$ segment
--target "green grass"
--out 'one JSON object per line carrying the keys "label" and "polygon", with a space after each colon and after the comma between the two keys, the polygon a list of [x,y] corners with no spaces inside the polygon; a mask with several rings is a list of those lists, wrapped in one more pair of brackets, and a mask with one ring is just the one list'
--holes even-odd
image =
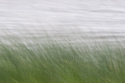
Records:
{"label": "green grass", "polygon": [[[55,41],[48,40],[47,43],[37,43],[34,45],[30,44],[30,43],[27,45],[23,43],[17,43],[15,40],[12,45],[8,45],[1,42],[0,47],[0,83],[125,83],[125,50],[119,43],[118,47],[112,48],[108,44],[104,44],[95,46],[77,46],[79,45],[74,46],[70,43],[59,43]],[[31,47],[29,49],[28,45],[29,46]]]}

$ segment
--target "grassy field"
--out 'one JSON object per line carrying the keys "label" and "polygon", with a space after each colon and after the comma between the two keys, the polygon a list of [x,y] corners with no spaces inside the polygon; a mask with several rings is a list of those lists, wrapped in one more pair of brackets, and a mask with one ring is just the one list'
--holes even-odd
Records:
{"label": "grassy field", "polygon": [[37,43],[33,45],[34,44],[27,43],[29,44],[23,43],[17,43],[16,40],[12,42],[11,41],[12,45],[5,44],[1,40],[0,45],[0,83],[125,83],[125,50],[119,42],[119,45],[111,49],[111,45],[107,43],[95,45],[96,46],[91,46],[87,45],[83,46],[75,45],[75,46],[71,43],[59,43],[56,41],[51,40],[47,39],[49,40],[44,41],[44,43]]}

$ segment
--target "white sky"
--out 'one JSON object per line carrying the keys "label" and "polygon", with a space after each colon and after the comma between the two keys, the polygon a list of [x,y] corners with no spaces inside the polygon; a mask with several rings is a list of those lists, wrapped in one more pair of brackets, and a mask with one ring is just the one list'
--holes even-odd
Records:
{"label": "white sky", "polygon": [[64,0],[66,1],[62,0],[0,0],[0,31],[1,33],[3,29],[27,29],[31,30],[31,27],[36,29],[37,28],[43,28],[40,26],[42,26],[48,30],[60,28],[61,29],[66,28],[64,29],[69,30],[73,28],[74,32],[76,30],[86,31],[93,30],[91,31],[96,31],[123,32],[125,31],[125,1],[123,0]]}

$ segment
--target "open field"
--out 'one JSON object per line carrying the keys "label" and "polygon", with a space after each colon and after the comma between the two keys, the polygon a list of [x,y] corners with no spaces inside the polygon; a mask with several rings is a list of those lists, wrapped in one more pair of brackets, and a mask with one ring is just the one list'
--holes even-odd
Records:
{"label": "open field", "polygon": [[17,0],[0,0],[0,83],[125,83],[125,0]]}
{"label": "open field", "polygon": [[67,40],[63,43],[60,42],[48,36],[49,37],[45,40],[47,41],[42,41],[38,43],[35,40],[35,36],[32,40],[32,43],[21,42],[23,43],[18,43],[17,39],[12,41],[10,39],[11,45],[7,44],[6,43],[1,41],[0,48],[0,83],[124,83],[125,81],[125,71],[124,73],[125,67],[125,50],[124,46],[120,43],[117,42],[118,46],[113,46],[107,42],[103,43],[97,43],[93,46],[92,46],[88,44],[84,45],[80,45],[79,41],[78,43],[77,41],[77,45],[73,43],[69,42],[67,42],[71,40]]}

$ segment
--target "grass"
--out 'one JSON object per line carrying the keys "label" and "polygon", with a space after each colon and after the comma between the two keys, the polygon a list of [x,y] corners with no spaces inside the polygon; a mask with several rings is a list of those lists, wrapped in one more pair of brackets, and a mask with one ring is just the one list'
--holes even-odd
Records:
{"label": "grass", "polygon": [[53,41],[49,39],[45,41],[48,43],[37,43],[34,45],[29,43],[27,44],[23,43],[19,43],[15,42],[10,42],[14,44],[8,45],[2,42],[1,41],[0,48],[0,83],[125,83],[125,50],[119,43],[118,47],[112,48],[108,44],[104,44],[95,46],[87,46],[89,45],[83,46],[77,46],[79,45],[74,46],[73,44],[69,43],[58,43],[57,41]]}

